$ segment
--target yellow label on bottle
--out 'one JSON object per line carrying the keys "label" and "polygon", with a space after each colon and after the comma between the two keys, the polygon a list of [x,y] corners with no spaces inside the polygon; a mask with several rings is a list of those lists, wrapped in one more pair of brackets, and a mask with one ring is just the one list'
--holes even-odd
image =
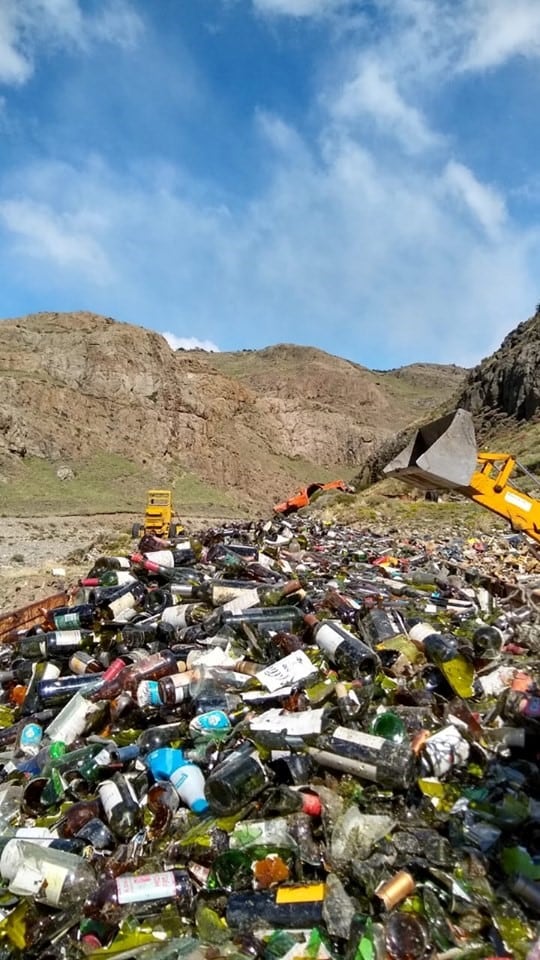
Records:
{"label": "yellow label on bottle", "polygon": [[324,900],[325,894],[325,883],[319,883],[317,884],[312,884],[284,887],[277,890],[276,897],[276,904],[296,903],[320,901]]}

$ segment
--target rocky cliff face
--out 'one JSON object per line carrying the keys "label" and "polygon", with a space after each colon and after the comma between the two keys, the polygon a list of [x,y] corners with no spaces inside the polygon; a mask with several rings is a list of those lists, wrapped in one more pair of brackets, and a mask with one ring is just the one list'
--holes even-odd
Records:
{"label": "rocky cliff face", "polygon": [[151,463],[165,474],[172,465],[179,464],[202,479],[221,488],[234,489],[250,502],[266,503],[293,491],[301,482],[318,479],[317,468],[351,468],[363,461],[374,443],[408,421],[415,403],[426,399],[426,391],[408,388],[409,407],[392,379],[314,349],[282,345],[264,350],[219,355],[172,350],[158,333],[89,313],[43,313],[0,322],[1,361],[0,456],[7,457],[38,457],[53,461],[80,461],[98,452],[121,455],[141,465]]}
{"label": "rocky cliff face", "polygon": [[507,418],[512,418],[519,422],[528,421],[537,417],[540,411],[540,310],[533,317],[521,324],[507,336],[497,351],[483,361],[469,373],[462,390],[458,395],[457,404],[471,411],[483,433]]}

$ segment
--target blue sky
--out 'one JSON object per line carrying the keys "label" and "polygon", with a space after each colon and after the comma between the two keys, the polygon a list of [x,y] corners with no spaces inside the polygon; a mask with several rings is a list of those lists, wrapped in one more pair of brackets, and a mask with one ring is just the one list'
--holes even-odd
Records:
{"label": "blue sky", "polygon": [[36,311],[90,310],[165,333],[172,345],[204,344],[223,350],[255,348],[278,342],[308,343],[380,370],[419,360],[473,364],[497,347],[506,333],[533,313],[540,298],[540,70],[540,0],[0,0],[0,317],[13,317]]}

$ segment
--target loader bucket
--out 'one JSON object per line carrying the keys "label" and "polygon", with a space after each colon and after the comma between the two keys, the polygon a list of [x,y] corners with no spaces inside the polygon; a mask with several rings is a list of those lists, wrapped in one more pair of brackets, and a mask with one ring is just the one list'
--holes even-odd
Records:
{"label": "loader bucket", "polygon": [[430,489],[456,489],[468,487],[470,479],[476,468],[477,458],[477,448],[473,420],[471,414],[460,407],[452,413],[422,426],[401,453],[385,466],[383,471],[386,476],[395,477],[415,486]]}

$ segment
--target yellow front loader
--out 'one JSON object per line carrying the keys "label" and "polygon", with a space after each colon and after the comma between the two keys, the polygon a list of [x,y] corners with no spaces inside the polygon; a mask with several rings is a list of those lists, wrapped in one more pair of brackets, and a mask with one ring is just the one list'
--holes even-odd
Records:
{"label": "yellow front loader", "polygon": [[452,413],[422,426],[404,449],[382,470],[386,476],[395,477],[414,486],[431,490],[453,490],[508,520],[514,530],[524,532],[540,544],[540,502],[509,483],[510,477],[517,468],[532,478],[528,470],[510,453],[490,452],[478,452],[472,415],[460,407]]}
{"label": "yellow front loader", "polygon": [[183,524],[174,521],[174,512],[171,490],[148,490],[147,499],[143,524],[135,523],[132,528],[132,536],[137,539],[143,535],[152,535],[162,538],[173,539],[184,531]]}

